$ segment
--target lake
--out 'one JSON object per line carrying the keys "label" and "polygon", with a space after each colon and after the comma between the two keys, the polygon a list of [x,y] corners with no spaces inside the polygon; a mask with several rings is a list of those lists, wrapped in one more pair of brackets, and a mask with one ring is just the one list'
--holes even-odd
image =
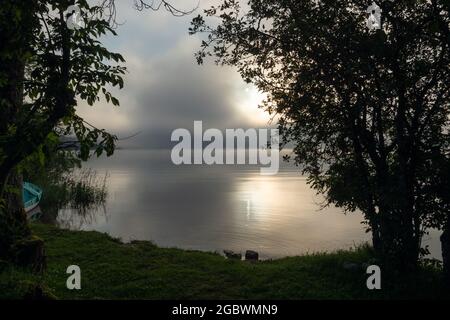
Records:
{"label": "lake", "polygon": [[[258,251],[263,259],[350,248],[370,240],[370,234],[365,233],[361,213],[344,214],[341,209],[332,207],[322,208],[324,199],[308,186],[306,180],[294,166],[283,163],[279,174],[274,176],[261,176],[258,166],[175,166],[170,163],[170,150],[128,150],[117,150],[113,157],[90,160],[85,166],[94,169],[99,175],[108,174],[108,196],[105,206],[83,218],[71,210],[65,209],[59,212],[58,221],[61,226],[74,229],[102,231],[126,241],[135,240],[151,240],[159,246],[221,252],[225,249],[241,252],[252,250]],[[440,258],[440,246],[437,232],[425,237],[424,244],[429,245],[433,257]]]}

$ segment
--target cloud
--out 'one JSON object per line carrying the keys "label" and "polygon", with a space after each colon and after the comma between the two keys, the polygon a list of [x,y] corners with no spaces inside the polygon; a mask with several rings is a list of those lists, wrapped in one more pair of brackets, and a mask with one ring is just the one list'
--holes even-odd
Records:
{"label": "cloud", "polygon": [[[187,31],[191,17],[176,18],[165,12],[137,12],[128,1],[121,1],[118,7],[118,21],[126,23],[118,28],[118,37],[105,39],[105,43],[112,50],[122,53],[126,60],[129,73],[125,76],[125,89],[115,92],[121,102],[121,107],[115,108],[102,102],[91,109],[82,104],[79,108],[80,114],[98,126],[123,136],[136,132],[143,132],[137,137],[125,143],[141,147],[162,148],[170,146],[170,133],[177,128],[186,128],[191,129],[195,120],[202,120],[205,127],[222,129],[227,128],[250,127],[255,125],[252,112],[248,113],[242,108],[242,103],[257,104],[253,101],[245,101],[246,86],[234,68],[217,66],[211,63],[198,67],[193,54],[200,48],[200,39],[194,36],[189,36]],[[205,7],[210,5],[213,1],[202,1],[201,5]],[[256,109],[256,105],[252,105],[253,113]],[[190,6],[184,2],[183,8]]]}

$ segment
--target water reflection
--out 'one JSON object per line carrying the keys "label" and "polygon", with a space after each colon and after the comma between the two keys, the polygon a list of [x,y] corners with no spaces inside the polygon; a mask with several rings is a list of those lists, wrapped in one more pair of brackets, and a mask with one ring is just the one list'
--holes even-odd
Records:
{"label": "water reflection", "polygon": [[44,187],[44,195],[39,207],[40,214],[28,213],[30,221],[37,217],[41,221],[48,224],[53,224],[63,228],[78,230],[82,229],[86,226],[94,224],[100,219],[107,221],[107,213],[106,206],[108,174],[106,173],[100,174],[91,168],[83,168],[66,171],[60,174],[51,175],[51,178],[43,181]]}
{"label": "water reflection", "polygon": [[257,167],[206,167],[202,166],[178,167],[170,165],[170,151],[119,150],[113,158],[90,161],[89,166],[100,173],[109,172],[108,191],[105,207],[81,218],[71,209],[60,209],[57,221],[61,226],[85,230],[96,230],[109,233],[126,241],[134,239],[151,240],[162,246],[215,251],[226,249],[241,251],[252,249],[260,252],[262,258],[269,258],[350,247],[370,239],[361,225],[361,214],[343,215],[338,209],[330,208],[319,211],[321,199],[308,187],[304,178],[294,168],[284,167],[278,176],[262,177]]}
{"label": "water reflection", "polygon": [[[118,150],[114,157],[93,160],[88,165],[100,174],[109,173],[107,198],[104,206],[87,212],[81,216],[72,209],[60,209],[56,223],[66,228],[106,232],[125,241],[137,239],[153,241],[161,246],[221,252],[225,249],[241,252],[249,249],[259,251],[261,258],[274,258],[311,252],[346,249],[370,240],[370,235],[365,233],[360,212],[344,215],[341,210],[331,207],[320,210],[324,199],[314,193],[297,170],[284,164],[280,173],[275,176],[260,176],[258,167],[240,167],[176,166],[170,165],[170,151]],[[423,240],[429,246],[433,257],[441,258],[438,236],[435,232]]]}
{"label": "water reflection", "polygon": [[104,204],[96,206],[91,206],[90,210],[85,210],[81,211],[76,208],[65,208],[60,210],[57,218],[54,223],[61,228],[75,230],[83,230],[91,225],[101,223],[108,223],[108,216],[106,208]]}

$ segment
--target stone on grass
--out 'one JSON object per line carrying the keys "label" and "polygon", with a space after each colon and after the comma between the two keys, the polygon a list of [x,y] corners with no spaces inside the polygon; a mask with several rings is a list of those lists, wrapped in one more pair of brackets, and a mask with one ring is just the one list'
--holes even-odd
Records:
{"label": "stone on grass", "polygon": [[230,250],[225,250],[223,251],[225,255],[228,259],[232,259],[241,260],[242,258],[242,254],[240,253],[235,253],[234,251]]}
{"label": "stone on grass", "polygon": [[247,250],[245,254],[245,260],[252,261],[257,261],[259,260],[259,256],[258,252],[250,250]]}
{"label": "stone on grass", "polygon": [[361,266],[359,264],[351,262],[344,262],[343,264],[343,268],[346,270],[353,271],[357,271],[361,269]]}

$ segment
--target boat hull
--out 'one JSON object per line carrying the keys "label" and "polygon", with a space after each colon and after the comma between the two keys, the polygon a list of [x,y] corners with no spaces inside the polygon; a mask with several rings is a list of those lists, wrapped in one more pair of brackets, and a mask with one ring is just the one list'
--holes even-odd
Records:
{"label": "boat hull", "polygon": [[41,188],[33,184],[28,182],[24,182],[23,187],[23,196],[24,208],[27,213],[31,211],[37,207],[42,197],[42,193],[43,193]]}

